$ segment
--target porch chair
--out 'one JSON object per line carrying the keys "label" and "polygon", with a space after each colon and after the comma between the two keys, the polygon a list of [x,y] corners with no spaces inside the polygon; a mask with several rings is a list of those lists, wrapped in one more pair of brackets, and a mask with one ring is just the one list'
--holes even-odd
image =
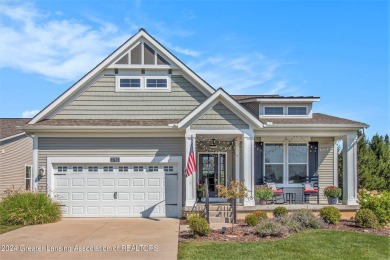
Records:
{"label": "porch chair", "polygon": [[310,198],[311,196],[315,196],[317,200],[317,204],[319,204],[319,193],[318,176],[312,176],[307,178],[305,183],[303,183],[302,192],[302,199],[303,203],[308,203],[310,202]]}
{"label": "porch chair", "polygon": [[275,182],[274,183],[271,179],[267,178],[264,177],[264,184],[272,190],[273,194],[272,202],[276,204],[278,199],[282,199],[283,202],[281,203],[285,203],[284,189],[283,187],[277,188]]}

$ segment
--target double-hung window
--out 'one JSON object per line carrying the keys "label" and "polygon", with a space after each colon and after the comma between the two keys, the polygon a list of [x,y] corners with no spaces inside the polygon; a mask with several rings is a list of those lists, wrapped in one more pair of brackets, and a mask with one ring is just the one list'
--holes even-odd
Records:
{"label": "double-hung window", "polygon": [[308,157],[307,150],[307,145],[305,144],[289,144],[288,147],[288,182],[289,184],[294,183],[301,183],[305,182],[307,173],[307,155]]}
{"label": "double-hung window", "polygon": [[25,169],[25,190],[31,191],[32,189],[32,166],[27,166],[26,164]]}
{"label": "double-hung window", "polygon": [[279,144],[275,143],[277,144],[265,144],[265,154],[264,159],[265,157],[265,177],[266,181],[268,180],[272,180],[272,182],[279,183],[283,183],[284,169],[284,146],[283,144]]}

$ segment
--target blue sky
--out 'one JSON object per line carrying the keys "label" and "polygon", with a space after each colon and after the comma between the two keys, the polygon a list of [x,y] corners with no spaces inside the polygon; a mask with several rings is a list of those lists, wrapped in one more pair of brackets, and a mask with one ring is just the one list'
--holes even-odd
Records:
{"label": "blue sky", "polygon": [[31,116],[47,105],[142,27],[158,40],[214,87],[222,87],[232,94],[268,94],[321,96],[321,102],[315,104],[314,111],[338,116],[370,124],[367,135],[390,133],[389,39],[389,2],[376,0],[366,1],[221,1],[128,1],[121,0],[101,1],[97,0],[39,1],[16,1],[0,0],[0,117],[16,117]]}

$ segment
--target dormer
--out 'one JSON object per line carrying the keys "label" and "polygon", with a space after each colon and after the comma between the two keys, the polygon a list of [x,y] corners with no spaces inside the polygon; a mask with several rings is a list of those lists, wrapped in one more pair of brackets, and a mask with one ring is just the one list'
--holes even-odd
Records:
{"label": "dormer", "polygon": [[289,96],[269,95],[264,96],[235,96],[236,100],[243,105],[254,114],[256,114],[260,119],[263,118],[312,118],[312,113],[313,103],[321,101],[319,97],[307,96]]}

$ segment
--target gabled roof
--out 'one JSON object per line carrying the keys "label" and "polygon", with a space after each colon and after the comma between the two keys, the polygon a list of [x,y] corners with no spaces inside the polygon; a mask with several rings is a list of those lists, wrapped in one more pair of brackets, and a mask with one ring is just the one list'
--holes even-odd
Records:
{"label": "gabled roof", "polygon": [[247,123],[253,127],[258,128],[263,128],[263,123],[258,119],[250,113],[240,104],[235,100],[227,93],[223,89],[219,88],[216,92],[180,121],[177,125],[178,128],[184,128],[190,125],[203,115],[215,105],[220,102],[226,106],[234,113]]}
{"label": "gabled roof", "polygon": [[345,126],[356,127],[360,128],[364,127],[368,127],[368,125],[364,123],[347,119],[337,117],[320,113],[313,113],[312,118],[281,118],[283,117],[275,118],[263,118],[263,122],[265,120],[268,127],[277,126],[275,127],[282,126],[291,127],[295,125],[299,127],[308,126],[308,125],[315,126],[315,125],[320,126]]}
{"label": "gabled roof", "polygon": [[1,139],[20,134],[24,133],[23,132],[23,130],[17,128],[17,127],[25,125],[30,119],[31,118],[0,118],[0,139]]}
{"label": "gabled roof", "polygon": [[42,110],[28,123],[30,124],[34,124],[42,120],[51,113],[68,99],[75,93],[88,83],[92,78],[96,76],[109,66],[112,63],[122,56],[121,55],[140,39],[144,39],[153,45],[154,49],[155,48],[166,57],[172,61],[175,65],[182,69],[182,71],[199,84],[200,87],[207,93],[211,94],[215,92],[215,89],[211,87],[208,83],[195,73],[162,45],[142,28],[133,36],[129,39],[94,68],[85,75],[78,81],[61,95]]}
{"label": "gabled roof", "polygon": [[232,95],[232,97],[236,100],[241,103],[256,102],[298,102],[316,102],[320,101],[320,97],[310,96],[290,96],[270,95]]}

